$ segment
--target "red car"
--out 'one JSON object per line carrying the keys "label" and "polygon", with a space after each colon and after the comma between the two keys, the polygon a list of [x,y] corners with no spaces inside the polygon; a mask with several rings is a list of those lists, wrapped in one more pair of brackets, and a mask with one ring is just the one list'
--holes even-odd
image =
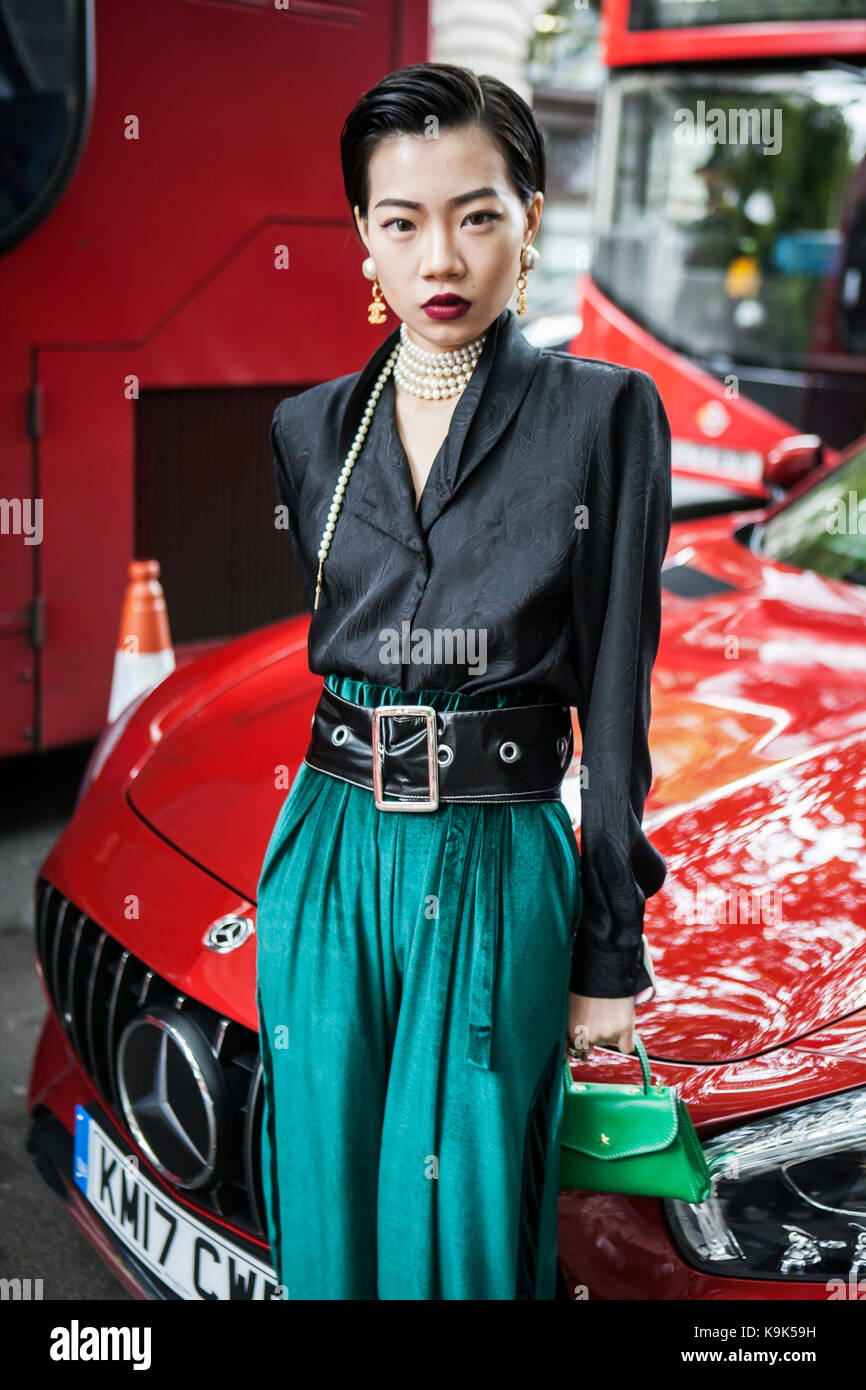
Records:
{"label": "red car", "polygon": [[[651,1058],[653,1079],[680,1087],[715,1175],[712,1194],[702,1205],[571,1191],[561,1193],[559,1244],[562,1297],[651,1299],[825,1299],[866,1295],[866,1155],[866,501],[866,439],[835,467],[769,508],[674,525],[666,565],[666,611],[652,699],[654,785],[644,824],[669,865],[665,886],[648,904],[646,925],[659,984],[656,1000],[638,1010],[637,1026]],[[121,715],[95,747],[74,816],[42,867],[36,887],[36,948],[49,1008],[33,1064],[28,1096],[31,1156],[72,1216],[132,1293],[141,1298],[265,1299],[278,1296],[263,1225],[259,1148],[262,1095],[255,1006],[255,892],[266,841],[305,750],[321,679],[307,670],[307,616],[258,630],[179,668]],[[593,1079],[640,1080],[637,1058],[597,1048],[584,1070]],[[565,802],[578,814],[576,774],[562,788]]]}

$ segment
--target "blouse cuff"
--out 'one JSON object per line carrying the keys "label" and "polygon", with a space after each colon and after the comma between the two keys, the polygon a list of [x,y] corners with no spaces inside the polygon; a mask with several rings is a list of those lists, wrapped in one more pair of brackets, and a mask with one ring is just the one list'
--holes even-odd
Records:
{"label": "blouse cuff", "polygon": [[578,933],[573,948],[569,990],[588,997],[605,998],[623,998],[633,995],[636,1003],[648,1003],[656,996],[657,980],[652,962],[648,940],[644,934],[640,939],[637,956],[620,951],[601,949]]}

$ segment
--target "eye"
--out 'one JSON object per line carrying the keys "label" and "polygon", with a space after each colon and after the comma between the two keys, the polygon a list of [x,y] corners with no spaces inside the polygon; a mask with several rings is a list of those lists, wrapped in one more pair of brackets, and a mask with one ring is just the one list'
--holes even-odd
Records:
{"label": "eye", "polygon": [[[503,214],[482,210],[468,215],[465,221],[469,222],[473,218],[482,218],[488,221],[500,220]],[[484,223],[474,223],[471,225],[484,225]]]}
{"label": "eye", "polygon": [[394,226],[400,231],[412,229],[413,225],[408,219],[400,218],[394,218],[382,224],[383,229]]}

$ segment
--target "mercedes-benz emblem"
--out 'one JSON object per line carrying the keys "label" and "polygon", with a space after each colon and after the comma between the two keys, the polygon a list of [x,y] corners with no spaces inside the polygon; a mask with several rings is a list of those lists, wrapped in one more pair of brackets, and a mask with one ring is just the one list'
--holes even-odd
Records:
{"label": "mercedes-benz emblem", "polygon": [[234,1110],[224,1074],[207,1040],[193,1018],[167,1005],[155,1004],[130,1021],[121,1034],[117,1057],[118,1090],[123,1111],[131,1132],[142,1151],[168,1180],[183,1188],[199,1188],[225,1175],[222,1168],[233,1151]]}
{"label": "mercedes-benz emblem", "polygon": [[250,918],[238,916],[232,914],[219,919],[211,924],[204,936],[204,944],[213,951],[223,953],[237,949],[254,931],[254,925]]}

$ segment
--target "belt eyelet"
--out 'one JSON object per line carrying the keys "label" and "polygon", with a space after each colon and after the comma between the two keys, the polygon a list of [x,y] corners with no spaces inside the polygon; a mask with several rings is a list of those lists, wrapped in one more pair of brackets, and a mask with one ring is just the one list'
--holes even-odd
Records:
{"label": "belt eyelet", "polygon": [[562,735],[557,740],[556,746],[558,755],[560,758],[564,757],[567,749],[568,743],[566,736]]}
{"label": "belt eyelet", "polygon": [[331,734],[331,741],[334,745],[339,746],[346,742],[350,735],[350,731],[346,725],[340,724],[334,728]]}
{"label": "belt eyelet", "polygon": [[499,750],[499,757],[506,763],[511,763],[519,759],[522,755],[522,751],[517,743],[509,740],[501,744]]}
{"label": "belt eyelet", "polygon": [[454,755],[453,749],[447,745],[441,744],[437,748],[437,758],[440,766],[446,766],[450,764],[453,759]]}

